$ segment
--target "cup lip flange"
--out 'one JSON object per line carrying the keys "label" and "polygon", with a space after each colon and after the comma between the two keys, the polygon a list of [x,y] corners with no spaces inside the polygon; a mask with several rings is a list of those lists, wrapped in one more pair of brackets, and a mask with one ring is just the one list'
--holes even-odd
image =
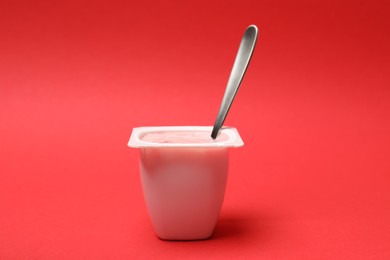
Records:
{"label": "cup lip flange", "polygon": [[148,126],[146,127],[137,127],[133,128],[130,138],[128,142],[128,147],[133,148],[156,148],[179,147],[199,147],[210,148],[214,147],[225,148],[233,148],[242,147],[244,143],[237,129],[233,127],[225,126],[221,128],[220,132],[225,134],[229,137],[228,140],[218,142],[202,143],[165,143],[149,142],[141,140],[141,137],[147,133],[155,132],[168,131],[209,131],[211,135],[212,126]]}

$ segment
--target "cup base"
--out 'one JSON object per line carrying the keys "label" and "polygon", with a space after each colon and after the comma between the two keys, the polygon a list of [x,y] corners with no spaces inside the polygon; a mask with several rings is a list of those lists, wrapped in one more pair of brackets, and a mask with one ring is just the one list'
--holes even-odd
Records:
{"label": "cup base", "polygon": [[202,236],[167,236],[168,237],[159,236],[157,233],[157,237],[161,240],[166,241],[192,241],[207,240],[211,238],[213,234],[213,232],[210,234],[209,234]]}

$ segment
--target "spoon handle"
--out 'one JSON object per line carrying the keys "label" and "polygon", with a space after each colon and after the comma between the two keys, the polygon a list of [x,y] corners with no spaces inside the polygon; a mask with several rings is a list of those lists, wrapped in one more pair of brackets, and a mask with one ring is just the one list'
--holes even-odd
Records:
{"label": "spoon handle", "polygon": [[227,85],[220,109],[212,131],[211,137],[214,139],[217,137],[219,131],[223,124],[240,85],[244,76],[252,55],[255,45],[257,39],[258,31],[257,27],[254,25],[250,25],[246,30],[241,41],[238,51]]}

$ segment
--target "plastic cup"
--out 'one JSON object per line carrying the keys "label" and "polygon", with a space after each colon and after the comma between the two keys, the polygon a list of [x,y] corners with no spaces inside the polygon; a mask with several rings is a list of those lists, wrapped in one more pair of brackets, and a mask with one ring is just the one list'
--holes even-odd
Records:
{"label": "plastic cup", "polygon": [[174,126],[170,127],[144,127],[134,128],[127,146],[140,149],[140,172],[145,201],[155,231],[158,237],[165,240],[195,240],[209,238],[213,232],[223,203],[228,173],[228,148],[243,146],[243,142],[235,128],[227,127],[222,128],[219,136],[214,142],[210,137],[209,141],[174,140],[164,142],[148,141],[142,140],[147,134],[164,135],[179,133],[187,133],[191,134],[198,133],[205,135],[211,133],[212,127],[198,126]]}

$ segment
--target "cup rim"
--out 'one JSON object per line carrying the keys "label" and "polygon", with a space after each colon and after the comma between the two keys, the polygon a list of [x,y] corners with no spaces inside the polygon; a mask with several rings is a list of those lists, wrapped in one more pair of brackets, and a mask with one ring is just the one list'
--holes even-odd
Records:
{"label": "cup rim", "polygon": [[166,131],[209,131],[211,135],[212,126],[152,126],[150,127],[139,127],[133,128],[130,138],[128,142],[128,147],[133,148],[155,148],[178,147],[202,147],[209,148],[213,147],[226,148],[230,147],[231,148],[240,147],[244,145],[244,143],[239,134],[236,128],[232,127],[222,127],[219,133],[223,133],[228,136],[228,140],[218,142],[202,143],[165,143],[149,142],[141,140],[141,137],[147,133]]}

